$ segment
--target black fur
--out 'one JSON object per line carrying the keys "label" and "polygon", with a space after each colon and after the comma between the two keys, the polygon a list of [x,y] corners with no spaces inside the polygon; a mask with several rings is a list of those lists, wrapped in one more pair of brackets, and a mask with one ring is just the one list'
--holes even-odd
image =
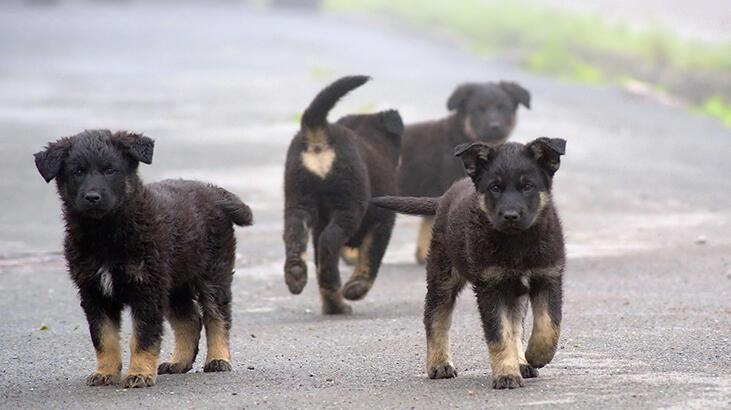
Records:
{"label": "black fur", "polygon": [[[513,342],[503,340],[507,323],[519,323],[522,330],[523,312],[521,297],[530,297],[535,317],[550,319],[537,321],[526,353],[527,363],[513,363],[509,360],[493,363],[493,387],[510,388],[522,386],[522,377],[536,377],[535,368],[542,367],[550,361],[555,351],[561,321],[562,275],[565,263],[564,241],[560,221],[551,199],[552,179],[560,164],[560,156],[565,153],[565,140],[540,138],[528,144],[508,143],[495,148],[483,143],[473,143],[456,147],[455,154],[461,158],[469,177],[455,183],[439,201],[427,266],[428,289],[425,306],[425,322],[428,340],[433,345],[445,345],[433,333],[450,318],[456,297],[466,282],[472,283],[477,298],[486,340],[494,357]],[[408,198],[393,197],[389,198],[374,198],[373,203],[395,211],[411,213],[420,208],[428,215],[433,207],[434,198]],[[439,361],[428,365],[430,377],[454,377],[438,369],[453,367],[450,362]]]}
{"label": "black fur", "polygon": [[[403,124],[397,111],[391,110],[369,115],[353,115],[344,117],[334,124],[328,123],[326,119],[328,112],[343,95],[367,81],[369,77],[355,76],[342,78],[321,91],[305,111],[301,129],[290,143],[285,166],[285,217],[284,239],[286,251],[285,280],[291,292],[297,294],[303,290],[307,280],[307,266],[303,257],[306,251],[308,231],[312,233],[318,282],[323,304],[323,312],[327,314],[346,313],[352,311],[342,298],[357,300],[364,297],[374,282],[394,224],[395,214],[368,204],[372,195],[388,195],[396,192],[395,169],[399,159],[400,141]],[[359,260],[352,276],[342,289],[338,263],[340,252],[344,246],[361,249]]]}
{"label": "black fur", "polygon": [[[163,331],[163,316],[188,327],[189,339],[195,343],[195,352],[202,321],[207,327],[220,325],[227,333],[231,325],[231,286],[235,256],[235,241],[233,224],[248,225],[252,223],[251,210],[233,194],[219,187],[194,181],[170,180],[144,185],[137,174],[138,162],[151,163],[154,145],[153,139],[136,134],[103,130],[91,130],[50,143],[46,149],[34,155],[37,168],[46,181],[56,179],[66,225],[64,248],[70,275],[79,290],[81,305],[87,317],[92,341],[97,351],[113,363],[119,359],[107,345],[104,332],[105,326],[118,330],[121,311],[125,305],[130,307],[133,320],[135,348],[131,355],[145,354],[156,360]],[[133,368],[124,383],[127,388],[154,384],[156,367],[149,371],[133,374]],[[90,385],[107,384],[119,376],[112,371],[98,371],[87,380]],[[183,372],[189,370],[195,356],[185,363],[165,363],[161,365],[162,372]],[[152,358],[145,365],[156,366]]]}
{"label": "black fur", "polygon": [[[507,140],[514,127],[516,120],[516,114],[519,104],[530,109],[530,93],[517,83],[502,81],[498,83],[470,83],[459,85],[448,99],[447,108],[454,113],[443,119],[407,125],[402,140],[402,160],[398,173],[400,195],[423,197],[439,197],[456,181],[464,177],[465,173],[460,161],[450,154],[453,147],[460,144],[482,141],[495,146]],[[422,264],[425,249],[417,249],[417,260]]]}

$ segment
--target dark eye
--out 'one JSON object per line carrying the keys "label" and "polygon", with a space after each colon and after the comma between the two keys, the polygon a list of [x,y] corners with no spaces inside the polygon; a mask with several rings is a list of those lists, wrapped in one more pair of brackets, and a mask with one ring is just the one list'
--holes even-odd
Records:
{"label": "dark eye", "polygon": [[502,191],[502,190],[500,186],[496,184],[493,184],[488,187],[488,190],[493,193],[501,193]]}
{"label": "dark eye", "polygon": [[105,175],[114,175],[117,171],[116,169],[109,167],[105,169],[104,172]]}
{"label": "dark eye", "polygon": [[85,171],[81,168],[77,168],[72,171],[72,175],[78,177],[83,176]]}
{"label": "dark eye", "polygon": [[533,191],[535,189],[535,185],[534,185],[531,183],[526,183],[525,185],[524,183],[522,190],[526,193]]}

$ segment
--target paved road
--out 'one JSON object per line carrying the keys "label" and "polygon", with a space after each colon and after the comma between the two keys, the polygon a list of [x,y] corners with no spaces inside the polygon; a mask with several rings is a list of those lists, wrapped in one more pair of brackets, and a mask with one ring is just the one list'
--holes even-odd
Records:
{"label": "paved road", "polygon": [[[210,6],[121,4],[29,8],[0,7],[0,313],[0,408],[117,406],[263,408],[481,408],[492,406],[651,408],[728,408],[731,404],[731,235],[731,132],[712,120],[630,96],[613,87],[583,87],[529,75],[501,62],[475,57],[454,44],[427,41],[411,33],[339,16],[248,9],[228,2]],[[355,315],[345,318],[321,317],[316,290],[310,285],[300,297],[289,296],[282,279],[281,213],[283,156],[299,113],[321,86],[342,74],[369,73],[375,79],[343,101],[334,114],[398,107],[408,122],[443,115],[446,96],[458,81],[514,78],[534,92],[533,111],[523,111],[514,138],[523,141],[543,135],[566,137],[569,150],[555,181],[557,201],[566,226],[569,253],[563,333],[556,359],[522,390],[491,391],[486,351],[473,298],[467,291],[459,301],[453,329],[454,355],[460,378],[433,382],[424,376],[425,338],[421,323],[425,273],[411,261],[416,220],[401,217],[378,282],[369,297],[355,306]],[[76,296],[59,255],[62,227],[54,188],[43,183],[30,158],[48,140],[92,127],[139,130],[157,139],[155,162],[141,171],[148,182],[173,175],[217,182],[240,194],[255,209],[256,226],[238,231],[240,255],[234,288],[233,374],[203,375],[199,359],[192,374],[160,377],[154,389],[86,388],[83,377],[93,368],[94,356]]]}

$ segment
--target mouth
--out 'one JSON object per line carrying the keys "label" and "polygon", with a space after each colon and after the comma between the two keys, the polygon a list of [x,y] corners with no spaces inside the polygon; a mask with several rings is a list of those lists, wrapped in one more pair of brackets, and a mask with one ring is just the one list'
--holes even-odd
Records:
{"label": "mouth", "polygon": [[79,210],[81,214],[87,217],[90,217],[94,219],[100,219],[108,213],[107,209],[100,207],[96,206],[94,207],[86,207]]}
{"label": "mouth", "polygon": [[521,226],[517,224],[504,224],[499,227],[499,231],[506,234],[511,235],[519,234],[520,233],[526,230],[526,229]]}

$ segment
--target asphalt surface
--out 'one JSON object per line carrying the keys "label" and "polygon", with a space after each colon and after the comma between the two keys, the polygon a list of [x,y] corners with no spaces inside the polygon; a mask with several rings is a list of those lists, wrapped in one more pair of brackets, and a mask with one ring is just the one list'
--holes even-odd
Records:
{"label": "asphalt surface", "polygon": [[[8,5],[0,6],[0,397],[1,408],[86,408],[102,406],[125,408],[483,408],[488,407],[649,408],[729,408],[731,404],[731,163],[731,132],[712,119],[631,96],[614,87],[585,87],[533,76],[500,62],[475,56],[454,43],[421,37],[408,31],[348,17],[289,11],[256,10],[229,3],[210,5],[82,4],[38,8]],[[332,115],[397,107],[407,122],[444,116],[446,98],[458,82],[503,79],[517,80],[533,93],[533,109],[521,111],[515,139],[522,142],[543,135],[567,138],[569,150],[556,177],[555,197],[565,224],[569,258],[565,282],[564,323],[557,357],[522,389],[501,392],[490,389],[487,353],[473,296],[466,291],[459,300],[452,331],[454,360],[460,377],[432,382],[425,376],[425,338],[420,319],[425,288],[423,269],[412,262],[417,219],[401,217],[376,286],[350,317],[322,317],[313,281],[301,296],[289,295],[282,278],[282,174],[285,149],[297,126],[297,116],[320,87],[343,74],[371,74],[375,80],[348,96]],[[86,387],[83,379],[94,367],[94,355],[81,309],[59,253],[63,229],[55,186],[43,183],[30,156],[51,139],[96,127],[141,131],[157,140],[154,162],[140,171],[147,182],[173,176],[213,181],[239,194],[255,211],[256,226],[237,231],[239,257],[234,285],[233,373],[204,375],[200,356],[192,374],[159,377],[156,387],[127,391],[114,387]],[[165,337],[163,357],[170,353],[171,337]],[[124,321],[125,338],[129,336],[129,320]]]}

